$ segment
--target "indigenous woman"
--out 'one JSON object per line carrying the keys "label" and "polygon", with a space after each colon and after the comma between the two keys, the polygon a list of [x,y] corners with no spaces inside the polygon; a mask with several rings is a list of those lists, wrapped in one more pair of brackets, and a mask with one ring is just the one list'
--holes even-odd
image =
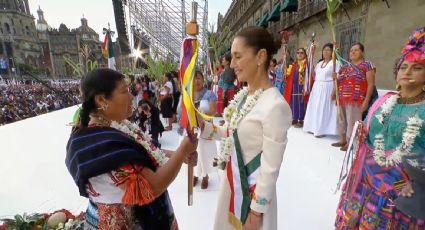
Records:
{"label": "indigenous woman", "polygon": [[340,115],[342,119],[338,119],[338,123],[337,125],[340,137],[340,141],[331,145],[335,147],[339,147],[343,151],[347,150],[348,145],[355,122],[362,119],[362,113],[368,110],[370,101],[373,95],[375,87],[375,78],[376,68],[371,62],[364,59],[364,46],[360,43],[355,43],[350,50],[350,58],[351,62],[340,68],[338,79],[339,95],[339,101],[341,108],[342,114]]}
{"label": "indigenous woman", "polygon": [[237,229],[256,229],[273,230],[277,229],[277,206],[276,183],[287,141],[287,131],[291,124],[291,113],[288,104],[283,100],[281,95],[268,79],[268,70],[271,57],[280,46],[274,42],[272,35],[266,29],[259,27],[248,27],[237,33],[231,47],[232,61],[231,65],[235,70],[238,80],[248,83],[248,87],[244,88],[238,92],[234,99],[225,110],[224,114],[225,126],[216,126],[208,122],[200,123],[203,128],[202,136],[222,140],[221,147],[215,163],[221,168],[226,170],[220,189],[214,229],[220,230]]}
{"label": "indigenous woman", "polygon": [[367,116],[363,131],[366,141],[358,141],[360,145],[353,148],[358,149],[354,163],[342,193],[339,206],[337,210],[336,229],[363,229],[367,230],[384,229],[425,229],[425,223],[423,219],[414,218],[398,210],[394,204],[394,200],[400,196],[410,196],[413,192],[401,158],[412,155],[425,155],[425,67],[425,32],[423,28],[414,32],[402,52],[402,58],[398,67],[396,78],[400,91],[396,93],[389,93],[377,100],[371,108]]}
{"label": "indigenous woman", "polygon": [[173,105],[175,88],[174,80],[173,79],[173,75],[169,72],[168,71],[165,75],[165,80],[166,82],[163,87],[160,91],[160,96],[161,106],[160,104],[161,111],[163,118],[167,119],[167,126],[164,130],[168,131],[172,130],[173,116]]}
{"label": "indigenous woman", "polygon": [[[325,135],[337,135],[336,121],[337,111],[336,106],[332,98],[332,94],[334,90],[334,86],[332,74],[333,70],[333,64],[331,60],[332,59],[333,45],[330,43],[323,45],[322,54],[322,60],[315,66],[315,83],[313,86],[310,96],[306,111],[303,130],[306,132],[310,132],[317,137],[322,137]],[[337,66],[336,71],[339,71],[339,66]]]}
{"label": "indigenous woman", "polygon": [[293,119],[292,124],[297,128],[301,128],[303,125],[305,113],[306,106],[307,102],[304,93],[304,84],[305,72],[307,64],[307,56],[305,48],[299,48],[296,55],[297,59],[293,64],[289,66],[287,73],[288,73],[284,97],[290,106],[292,111],[292,117]]}
{"label": "indigenous woman", "polygon": [[285,88],[284,81],[284,73],[282,68],[287,68],[282,66],[284,65],[282,64],[278,64],[276,68],[276,75],[274,85],[283,96],[284,88]]}
{"label": "indigenous woman", "polygon": [[[197,150],[198,154],[197,175],[194,179],[194,184],[198,183],[198,178],[202,178],[201,185],[201,189],[208,189],[208,173],[211,173],[213,170],[213,160],[217,153],[216,141],[211,138],[206,138],[200,137],[198,144],[198,148]],[[196,71],[195,79],[194,84],[194,96],[196,105],[198,105],[198,110],[203,113],[211,116],[215,115],[216,109],[216,105],[217,97],[212,91],[207,89],[204,83],[204,77],[200,71]]]}
{"label": "indigenous woman", "polygon": [[80,116],[80,127],[75,128],[67,144],[66,165],[78,188],[80,195],[89,198],[90,202],[87,212],[85,229],[178,229],[176,219],[168,195],[167,188],[177,175],[186,156],[197,149],[188,139],[183,140],[180,146],[168,161],[162,151],[153,146],[149,137],[142,132],[137,125],[131,123],[125,119],[131,115],[131,102],[133,98],[121,73],[108,69],[96,69],[82,79],[81,88],[83,101]]}
{"label": "indigenous woman", "polygon": [[230,54],[226,54],[222,59],[222,65],[224,68],[220,75],[220,79],[218,83],[218,89],[217,94],[218,98],[217,105],[217,112],[220,114],[224,113],[223,112],[225,107],[227,107],[228,103],[228,102],[232,100],[234,96],[236,88],[234,84],[235,78],[235,74],[234,70],[230,67],[230,65],[232,58]]}

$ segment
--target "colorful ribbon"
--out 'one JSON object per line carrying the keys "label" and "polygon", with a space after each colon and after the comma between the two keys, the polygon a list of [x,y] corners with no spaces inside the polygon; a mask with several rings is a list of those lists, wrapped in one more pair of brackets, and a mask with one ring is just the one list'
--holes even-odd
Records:
{"label": "colorful ribbon", "polygon": [[198,40],[194,37],[189,36],[184,39],[181,52],[180,76],[180,80],[182,87],[182,112],[181,119],[180,123],[181,127],[188,127],[192,129],[198,126],[196,117],[196,113],[200,114],[201,117],[205,119],[211,119],[211,117],[202,113],[196,108],[194,104],[193,93],[193,86],[196,70],[196,63],[198,55],[199,48],[199,44]]}

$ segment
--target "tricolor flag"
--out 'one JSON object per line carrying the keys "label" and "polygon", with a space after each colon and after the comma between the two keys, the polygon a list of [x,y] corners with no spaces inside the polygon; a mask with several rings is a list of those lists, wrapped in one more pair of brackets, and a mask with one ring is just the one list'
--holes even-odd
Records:
{"label": "tricolor flag", "polygon": [[108,68],[115,70],[116,70],[116,66],[114,54],[113,49],[113,45],[111,37],[110,32],[106,32],[105,38],[103,43],[102,46],[102,53],[106,59],[107,57],[108,59]]}
{"label": "tricolor flag", "polygon": [[233,130],[233,134],[234,146],[226,171],[231,192],[230,196],[229,213],[229,222],[238,230],[242,230],[247,219],[250,208],[251,200],[256,199],[255,194],[256,182],[259,175],[262,151],[249,162],[245,166],[242,154],[242,149],[238,137],[237,130]]}

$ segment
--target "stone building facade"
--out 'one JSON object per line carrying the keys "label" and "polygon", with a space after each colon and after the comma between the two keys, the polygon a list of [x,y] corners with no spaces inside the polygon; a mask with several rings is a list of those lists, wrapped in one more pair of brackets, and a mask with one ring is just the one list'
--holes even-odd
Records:
{"label": "stone building facade", "polygon": [[[367,59],[372,61],[377,67],[376,83],[379,88],[394,89],[395,83],[393,73],[394,62],[400,55],[401,49],[410,33],[417,28],[425,26],[425,0],[420,0],[344,0],[345,4],[336,14],[336,29],[337,43],[341,50],[343,57],[347,58],[350,46],[356,42],[362,42],[365,46],[365,54]],[[293,31],[294,35],[289,40],[288,47],[293,57],[297,47],[306,47],[313,32],[316,33],[317,50],[315,54],[315,60],[319,60],[321,53],[321,48],[325,43],[332,42],[330,27],[325,14],[326,8],[326,0],[234,0],[226,14],[218,22],[219,30],[227,27],[231,30],[227,37],[222,37],[221,41],[229,44],[236,33],[244,27],[261,24],[278,37],[278,33],[284,30]],[[293,13],[289,8],[278,13],[278,18],[274,17],[271,21],[271,14],[277,15],[274,9],[278,3],[285,7],[296,5],[297,10]],[[275,57],[279,60],[282,56],[280,51]]]}
{"label": "stone building facade", "polygon": [[[48,30],[45,30],[46,26],[40,26],[47,23],[41,10],[39,10],[39,19],[37,25],[40,41],[41,42],[41,37],[47,37],[48,43],[48,47],[50,54],[50,60],[51,66],[49,68],[53,76],[61,78],[67,77],[71,77],[75,75],[73,68],[67,63],[66,59],[70,60],[74,63],[79,63],[84,66],[89,60],[93,62],[96,61],[99,67],[103,67],[107,66],[107,60],[102,56],[101,47],[102,42],[99,40],[99,36],[93,29],[89,27],[87,19],[83,17],[81,20],[81,26],[75,29],[69,29],[65,24],[61,24],[58,29],[53,29],[47,26]],[[43,63],[49,63],[48,59]],[[40,36],[41,33],[44,36]]]}
{"label": "stone building facade", "polygon": [[19,63],[37,66],[40,66],[40,56],[42,55],[41,46],[38,41],[34,18],[31,14],[29,9],[28,0],[0,0],[0,74],[12,73],[13,74],[19,74],[19,68],[16,68]]}
{"label": "stone building facade", "polygon": [[80,59],[79,48],[80,50],[79,41],[79,37],[75,31],[71,31],[65,24],[61,24],[58,29],[52,29],[48,31],[49,42],[49,46],[52,59],[52,74],[56,77],[61,78],[69,76],[73,76],[73,71],[72,67],[65,62],[65,58],[69,58],[71,60],[75,63],[80,63]]}
{"label": "stone building facade", "polygon": [[24,65],[40,69],[45,69],[44,74],[59,78],[70,77],[75,75],[71,66],[66,63],[65,58],[69,58],[72,62],[82,64],[87,62],[87,60],[96,61],[99,67],[103,67],[107,66],[107,59],[102,56],[101,51],[101,42],[97,33],[89,26],[86,18],[81,18],[81,26],[75,29],[69,29],[62,23],[58,29],[54,29],[50,27],[44,17],[44,13],[40,8],[37,12],[38,16],[37,25],[29,9],[28,0],[0,0],[0,75],[11,77],[21,75],[20,68]]}

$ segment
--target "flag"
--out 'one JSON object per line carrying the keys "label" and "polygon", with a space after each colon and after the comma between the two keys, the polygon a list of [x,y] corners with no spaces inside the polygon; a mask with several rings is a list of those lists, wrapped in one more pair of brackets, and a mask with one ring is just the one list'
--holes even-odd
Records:
{"label": "flag", "polygon": [[111,37],[110,32],[107,32],[105,36],[104,43],[103,41],[102,48],[102,53],[106,59],[107,57],[108,59],[108,68],[115,70],[116,70],[116,66],[114,54],[113,47],[113,45]]}
{"label": "flag", "polygon": [[232,135],[233,135],[234,144],[232,153],[228,164],[226,170],[228,180],[231,192],[230,194],[229,215],[229,221],[237,230],[242,229],[247,219],[252,198],[257,199],[255,194],[256,182],[260,172],[261,159],[262,151],[245,165],[243,160],[242,151],[237,132],[235,129]]}

